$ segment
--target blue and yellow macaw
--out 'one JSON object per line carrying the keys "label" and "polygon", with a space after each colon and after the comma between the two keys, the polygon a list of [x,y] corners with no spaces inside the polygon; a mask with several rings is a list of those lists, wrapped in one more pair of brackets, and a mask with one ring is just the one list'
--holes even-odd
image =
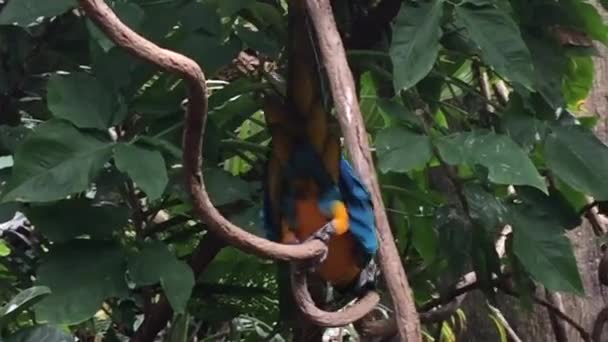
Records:
{"label": "blue and yellow macaw", "polygon": [[339,290],[362,290],[373,283],[375,275],[373,259],[377,249],[375,222],[370,194],[341,153],[339,136],[331,129],[330,116],[325,109],[319,91],[320,75],[312,37],[301,0],[291,0],[290,5],[289,30],[290,38],[287,86],[287,100],[283,101],[271,96],[267,97],[265,104],[265,118],[271,134],[271,152],[267,162],[264,186],[264,205],[263,214],[264,226],[270,239],[286,243],[299,243],[311,238],[319,238],[328,243],[328,252],[318,269],[319,277]]}

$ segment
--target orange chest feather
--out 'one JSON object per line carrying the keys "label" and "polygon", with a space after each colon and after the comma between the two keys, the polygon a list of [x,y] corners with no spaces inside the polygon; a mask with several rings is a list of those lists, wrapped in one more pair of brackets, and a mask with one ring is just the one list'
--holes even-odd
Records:
{"label": "orange chest feather", "polygon": [[[352,282],[361,270],[357,267],[355,243],[351,234],[348,232],[332,238],[329,243],[327,257],[320,267],[319,272],[323,279],[337,286],[345,286]],[[318,206],[316,199],[304,199],[296,201],[296,223],[295,232],[300,241],[304,240],[319,229],[329,221],[321,212]]]}

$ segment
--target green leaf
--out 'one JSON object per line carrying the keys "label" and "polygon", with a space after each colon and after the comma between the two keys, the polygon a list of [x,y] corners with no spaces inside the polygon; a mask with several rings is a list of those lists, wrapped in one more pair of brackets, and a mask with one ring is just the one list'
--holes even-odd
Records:
{"label": "green leaf", "polygon": [[565,99],[569,107],[577,109],[579,102],[586,99],[593,86],[593,82],[595,74],[595,68],[592,58],[588,56],[583,56],[579,57],[571,57],[568,61],[567,68],[562,88]]}
{"label": "green leaf", "polygon": [[489,7],[478,7],[458,6],[455,10],[458,19],[462,22],[473,41],[479,46],[483,60],[488,64],[495,68],[498,73],[528,88],[533,86],[533,68],[530,53],[522,38],[518,27],[509,15],[499,8]]}
{"label": "green leaf", "polygon": [[464,188],[464,193],[472,219],[477,222],[489,232],[495,232],[502,227],[506,218],[507,212],[506,208],[500,199],[499,199],[494,195],[486,191],[480,186],[476,184],[466,184]]}
{"label": "green leaf", "polygon": [[188,330],[190,319],[188,312],[184,314],[179,314],[174,320],[171,326],[169,342],[188,342]]}
{"label": "green leaf", "polygon": [[531,114],[526,112],[523,103],[517,101],[511,100],[508,109],[503,113],[502,122],[502,127],[504,131],[509,137],[523,148],[528,153],[532,151],[538,141],[543,140],[546,134],[547,127],[545,121],[537,119]]}
{"label": "green leaf", "polygon": [[[5,222],[11,220],[19,209],[19,204],[17,203],[1,203],[0,206],[0,222]],[[2,190],[0,186],[0,195]],[[2,182],[1,178],[0,180],[0,184]]]}
{"label": "green leaf", "polygon": [[175,312],[179,313],[183,313],[191,294],[195,281],[192,271],[188,265],[178,259],[170,252],[165,244],[161,242],[154,242],[148,244],[137,253],[129,257],[128,268],[130,277],[137,286],[141,286],[152,285],[160,282],[171,305]]}
{"label": "green leaf", "polygon": [[48,325],[35,325],[37,326],[29,327],[25,328],[10,336],[6,340],[6,342],[75,342],[74,338],[67,333],[63,331],[56,327]]}
{"label": "green leaf", "polygon": [[88,74],[80,72],[67,75],[53,75],[48,82],[48,106],[55,117],[65,119],[71,122],[76,126],[82,128],[94,128],[104,130],[120,122],[124,118],[126,109],[119,104],[113,92],[92,76]]}
{"label": "green leaf", "polygon": [[3,197],[3,202],[14,201],[45,202],[62,199],[68,195],[86,190],[111,156],[112,143],[108,141],[103,141],[92,135],[81,132],[68,123],[60,120],[52,120],[39,125],[18,148],[14,157],[14,164],[12,175]]}
{"label": "green leaf", "polygon": [[211,35],[218,36],[222,34],[222,25],[220,16],[218,12],[218,8],[217,4],[209,3],[193,2],[183,7],[179,11],[180,21],[182,24],[184,29],[190,31],[196,31],[200,29]]}
{"label": "green leaf", "polygon": [[413,216],[409,218],[413,245],[421,256],[426,264],[429,265],[436,260],[438,245],[438,237],[436,232],[433,228],[433,220],[426,217]]}
{"label": "green leaf", "polygon": [[[53,249],[46,255],[37,271],[38,283],[51,288],[52,294],[35,305],[37,319],[55,324],[77,324],[91,318],[101,307],[103,301],[110,297],[125,297],[129,292],[124,278],[125,268],[125,258],[119,246],[115,243],[90,240],[73,240],[67,243],[53,245]],[[66,276],[66,270],[69,270],[69,276]]]}
{"label": "green leaf", "polygon": [[456,211],[452,208],[445,206],[438,209],[435,216],[435,224],[439,233],[439,251],[444,260],[446,260],[449,266],[447,270],[448,275],[455,280],[459,279],[465,270],[470,258],[470,252],[473,240],[472,231],[469,223],[464,217],[463,211]]}
{"label": "green leaf", "polygon": [[396,92],[410,88],[415,85],[429,73],[436,60],[440,46],[439,42],[442,32],[440,24],[443,13],[443,2],[439,0],[434,0],[430,2],[417,2],[415,6],[405,2],[397,16],[393,29],[390,53],[393,66],[394,84]]}
{"label": "green leaf", "polygon": [[239,211],[237,214],[229,216],[229,220],[238,226],[248,231],[260,236],[264,236],[264,231],[260,221],[260,215],[261,205],[255,205],[249,208]]}
{"label": "green leaf", "polygon": [[0,240],[0,257],[5,257],[11,254],[11,250],[4,240]]}
{"label": "green leaf", "polygon": [[566,86],[563,82],[564,75],[568,61],[565,56],[563,51],[557,43],[550,40],[545,37],[541,39],[531,35],[526,35],[525,40],[533,59],[535,87],[545,100],[550,104],[553,109],[564,106],[565,100],[562,91],[562,86]]}
{"label": "green leaf", "polygon": [[257,30],[253,30],[244,25],[240,25],[242,26],[237,27],[236,32],[237,36],[249,47],[266,55],[272,58],[277,58],[280,52],[280,48],[277,41],[268,36],[264,31]]}
{"label": "green leaf", "polygon": [[525,205],[538,216],[545,216],[547,219],[556,221],[562,227],[566,229],[572,229],[581,225],[582,221],[577,208],[573,207],[562,193],[551,187],[549,196],[541,192],[534,188],[528,187],[517,187],[516,190],[518,200]]}
{"label": "green leaf", "polygon": [[64,200],[54,203],[47,203],[39,205],[33,205],[26,208],[25,213],[29,221],[35,226],[36,230],[40,232],[47,238],[56,242],[64,242],[73,238],[81,236],[89,236],[95,239],[107,239],[111,237],[114,232],[122,228],[128,223],[129,211],[127,207],[118,207],[113,205],[99,204],[87,199],[81,198]]}
{"label": "green leaf", "polygon": [[151,200],[158,199],[163,193],[168,183],[168,177],[164,159],[162,155],[159,151],[149,149],[129,144],[117,144],[115,151],[115,159],[117,168],[123,172],[127,173],[135,182],[148,196]]}
{"label": "green leaf", "polygon": [[514,142],[508,136],[491,133],[473,132],[464,132],[438,138],[434,141],[440,155],[445,162],[452,165],[464,164],[481,165],[487,168],[489,172],[489,180],[497,184],[512,185],[530,185],[546,193],[547,187],[543,179],[526,153]]}
{"label": "green leaf", "polygon": [[573,26],[577,29],[588,33],[590,37],[603,43],[604,45],[608,45],[608,26],[605,24],[605,20],[595,7],[587,1],[579,0],[562,0],[560,3],[566,17],[563,19],[570,21],[568,24]]}
{"label": "green leaf", "polygon": [[510,214],[510,223],[513,229],[513,251],[530,275],[550,290],[573,292],[582,296],[584,291],[578,270],[576,260],[570,242],[563,234],[563,230],[558,223],[544,216],[539,216],[529,210],[513,205],[509,210]]}
{"label": "green leaf", "polygon": [[216,36],[210,36],[203,34],[192,34],[187,37],[179,47],[178,51],[192,58],[201,65],[206,74],[210,75],[214,75],[221,67],[232,63],[233,59],[236,58],[241,49],[241,44],[239,39],[232,39],[225,41],[222,37]]}
{"label": "green leaf", "polygon": [[219,6],[220,14],[225,17],[229,17],[233,15],[242,9],[247,7],[250,5],[250,1],[246,0],[224,0],[219,2]]}
{"label": "green leaf", "polygon": [[406,129],[399,127],[394,127],[381,131],[376,138],[376,148],[379,160],[379,168],[384,173],[391,171],[398,172],[404,172],[423,167],[431,159],[431,148],[430,139],[426,136],[412,133]]}
{"label": "green leaf", "polygon": [[576,126],[566,126],[564,127],[553,127],[545,142],[544,152],[547,165],[559,178],[574,188],[591,195],[597,200],[608,200],[608,166],[608,147],[604,144],[591,132]]}
{"label": "green leaf", "polygon": [[250,200],[251,189],[248,183],[239,178],[234,176],[223,170],[215,168],[205,169],[203,174],[206,187],[212,201],[215,206],[220,206],[232,203],[241,200]]}
{"label": "green leaf", "polygon": [[77,3],[76,0],[55,0],[51,1],[29,0],[10,0],[2,9],[0,13],[0,25],[6,25],[16,23],[21,26],[25,27],[40,17],[50,17],[59,15],[67,11],[72,7],[76,7]]}
{"label": "green leaf", "polygon": [[378,86],[375,81],[371,72],[364,72],[360,78],[360,103],[361,111],[363,114],[366,128],[370,131],[375,131],[384,127],[385,123],[383,116],[383,112],[378,103],[381,100],[377,94],[377,90]]}
{"label": "green leaf", "polygon": [[10,301],[0,308],[0,327],[4,327],[8,323],[14,318],[43,298],[51,293],[50,288],[43,286],[34,286],[21,291],[10,300]]}

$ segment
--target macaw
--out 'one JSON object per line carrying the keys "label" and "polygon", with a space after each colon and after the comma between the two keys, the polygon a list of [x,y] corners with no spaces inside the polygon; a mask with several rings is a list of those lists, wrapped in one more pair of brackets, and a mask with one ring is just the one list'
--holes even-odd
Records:
{"label": "macaw", "polygon": [[265,102],[265,118],[271,134],[271,150],[265,169],[263,215],[263,224],[269,239],[285,243],[299,243],[311,238],[319,238],[328,244],[327,254],[318,266],[318,276],[338,290],[349,291],[361,291],[373,284],[375,273],[373,259],[377,249],[377,241],[372,202],[369,193],[348,162],[342,155],[339,136],[332,130],[330,116],[325,109],[318,89],[320,81],[318,64],[311,33],[301,0],[291,0],[290,5],[289,29],[290,39],[286,102],[268,95]]}

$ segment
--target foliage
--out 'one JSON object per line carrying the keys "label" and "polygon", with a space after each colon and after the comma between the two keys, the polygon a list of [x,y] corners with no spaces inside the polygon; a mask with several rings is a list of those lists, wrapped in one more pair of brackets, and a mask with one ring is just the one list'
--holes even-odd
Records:
{"label": "foliage", "polygon": [[[11,223],[2,229],[0,275],[2,307],[0,319],[2,337],[9,341],[71,341],[76,337],[104,336],[112,341],[134,333],[155,294],[164,293],[176,315],[170,337],[183,341],[186,331],[203,337],[253,341],[280,331],[274,265],[228,248],[221,252],[199,279],[186,264],[205,235],[205,224],[197,220],[183,184],[181,159],[182,103],[187,89],[175,76],[163,73],[118,49],[95,25],[75,10],[76,0],[8,0],[0,11],[0,216]],[[592,134],[595,113],[587,113],[581,106],[593,82],[592,47],[564,43],[559,37],[575,31],[603,44],[608,43],[608,28],[592,5],[582,0],[468,0],[457,2],[442,0],[398,1],[398,11],[388,30],[380,30],[374,42],[356,45],[358,16],[376,2],[359,0],[351,6],[336,6],[338,22],[354,32],[347,42],[349,60],[357,78],[365,120],[373,144],[385,202],[404,262],[418,267],[408,267],[418,303],[423,304],[465,272],[475,270],[483,282],[503,273],[502,265],[516,273],[515,279],[537,282],[552,290],[584,293],[571,244],[563,233],[578,226],[586,194],[607,202],[608,148]],[[284,68],[287,41],[285,1],[205,0],[110,0],[118,16],[146,38],[191,57],[202,66],[209,80],[209,116],[203,153],[205,181],[214,204],[230,219],[254,233],[259,233],[260,183],[269,137],[264,125],[261,94],[276,86],[264,74],[235,72],[234,60],[242,50]],[[507,223],[512,229],[505,258],[496,254],[493,245]],[[446,324],[439,326],[445,336],[453,336]],[[503,85],[510,93],[505,99],[497,89]]]}

